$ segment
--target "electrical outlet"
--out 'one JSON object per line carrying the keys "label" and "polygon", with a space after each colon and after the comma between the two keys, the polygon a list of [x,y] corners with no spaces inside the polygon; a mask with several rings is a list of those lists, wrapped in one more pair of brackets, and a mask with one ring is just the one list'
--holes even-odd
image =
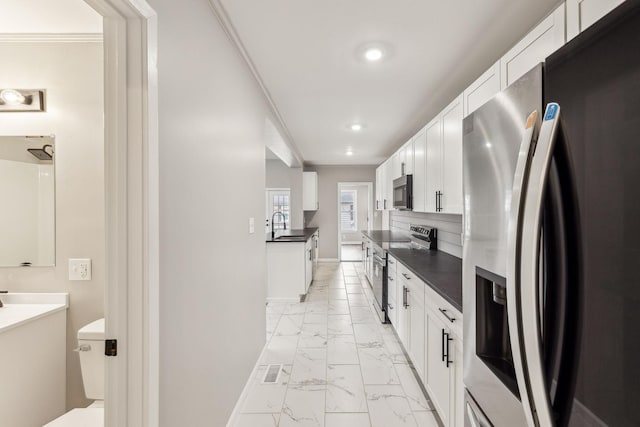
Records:
{"label": "electrical outlet", "polygon": [[69,259],[69,280],[73,280],[86,281],[91,280],[92,273],[91,264],[91,259]]}
{"label": "electrical outlet", "polygon": [[249,232],[250,234],[254,234],[255,232],[255,219],[254,217],[250,217],[249,220]]}

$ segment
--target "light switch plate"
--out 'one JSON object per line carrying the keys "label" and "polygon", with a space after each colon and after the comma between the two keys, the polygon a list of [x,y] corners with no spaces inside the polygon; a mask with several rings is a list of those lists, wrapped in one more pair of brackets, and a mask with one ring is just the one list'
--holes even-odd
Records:
{"label": "light switch plate", "polygon": [[69,259],[69,280],[75,280],[86,281],[91,280],[92,274],[91,263],[91,259],[85,258],[87,259]]}
{"label": "light switch plate", "polygon": [[255,219],[254,217],[250,217],[249,220],[249,232],[250,234],[254,234],[255,232]]}

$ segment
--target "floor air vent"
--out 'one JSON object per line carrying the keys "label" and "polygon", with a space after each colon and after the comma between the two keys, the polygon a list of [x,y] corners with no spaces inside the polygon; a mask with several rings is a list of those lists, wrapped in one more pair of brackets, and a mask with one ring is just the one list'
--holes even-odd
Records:
{"label": "floor air vent", "polygon": [[282,367],[282,365],[269,365],[267,369],[266,373],[262,382],[265,383],[277,383]]}

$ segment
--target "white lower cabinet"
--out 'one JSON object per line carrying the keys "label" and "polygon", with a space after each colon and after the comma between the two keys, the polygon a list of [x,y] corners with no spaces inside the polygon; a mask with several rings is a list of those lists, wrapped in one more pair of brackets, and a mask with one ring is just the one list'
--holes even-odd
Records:
{"label": "white lower cabinet", "polygon": [[312,250],[314,243],[314,239],[308,239],[305,245],[305,294],[307,293],[310,286],[312,282],[313,276],[312,271],[313,273],[313,266],[314,262],[313,257],[313,250]]}
{"label": "white lower cabinet", "polygon": [[398,273],[396,282],[397,290],[397,310],[396,316],[397,322],[395,328],[397,334],[406,350],[408,348],[409,334],[408,336],[409,328],[409,319],[408,300],[407,302],[408,294],[406,285]]}
{"label": "white lower cabinet", "polygon": [[426,380],[425,385],[433,404],[445,427],[462,427],[464,423],[463,417],[464,393],[462,362],[463,364],[463,353],[462,336],[450,327],[446,321],[442,321],[441,315],[427,308],[425,320],[426,338]]}
{"label": "white lower cabinet", "polygon": [[450,332],[444,323],[440,321],[437,315],[428,309],[425,323],[426,325],[426,366],[427,380],[425,385],[432,402],[445,426],[450,426],[450,405],[451,383],[451,367],[446,365],[445,350],[447,346],[451,347],[451,341],[448,341]]}
{"label": "white lower cabinet", "polygon": [[408,352],[412,362],[421,379],[425,381],[425,309],[424,290],[425,284],[421,281],[413,281],[413,283],[407,283],[408,292],[409,334],[409,343]]}
{"label": "white lower cabinet", "polygon": [[445,427],[462,427],[464,423],[463,415],[464,401],[463,368],[462,315],[438,294],[395,258],[391,258],[397,267],[395,271],[388,270],[389,298],[389,318],[401,342],[425,387],[433,404]]}
{"label": "white lower cabinet", "polygon": [[450,424],[450,425],[463,427],[464,423],[464,399],[463,366],[463,353],[462,336],[458,337],[456,335],[455,356],[453,360],[455,375],[455,386],[453,392],[453,399],[455,399],[454,412],[454,418]]}

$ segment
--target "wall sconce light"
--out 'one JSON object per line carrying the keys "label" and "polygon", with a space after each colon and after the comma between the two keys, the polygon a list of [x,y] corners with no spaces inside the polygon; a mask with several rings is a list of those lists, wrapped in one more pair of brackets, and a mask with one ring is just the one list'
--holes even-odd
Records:
{"label": "wall sconce light", "polygon": [[45,89],[14,89],[8,88],[6,89],[0,89],[0,112],[45,112]]}

